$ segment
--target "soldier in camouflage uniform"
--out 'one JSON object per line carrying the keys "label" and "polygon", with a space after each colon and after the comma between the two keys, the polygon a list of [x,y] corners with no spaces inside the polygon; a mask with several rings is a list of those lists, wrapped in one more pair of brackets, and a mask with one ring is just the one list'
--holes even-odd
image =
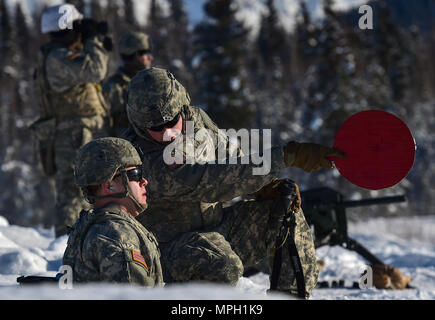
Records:
{"label": "soldier in camouflage uniform", "polygon": [[103,94],[106,100],[110,104],[111,114],[111,124],[110,135],[118,137],[128,128],[129,123],[126,111],[127,89],[129,83],[131,79],[136,73],[145,68],[150,68],[153,58],[149,38],[147,35],[141,32],[130,32],[121,37],[119,44],[119,50],[123,64],[118,68],[117,72],[108,79],[103,85]]}
{"label": "soldier in camouflage uniform", "polygon": [[71,5],[67,5],[73,13],[70,17],[73,21],[73,29],[60,29],[60,22],[62,15],[59,11],[61,4],[47,9],[42,16],[42,32],[50,34],[50,42],[42,46],[39,54],[38,63],[35,73],[35,88],[40,101],[41,109],[40,127],[39,133],[50,131],[49,135],[44,137],[45,141],[50,141],[47,154],[41,153],[41,158],[50,164],[44,166],[45,172],[49,175],[54,175],[56,191],[56,200],[55,233],[57,237],[66,233],[67,227],[72,225],[76,220],[78,211],[87,206],[78,188],[74,185],[73,168],[73,161],[80,147],[94,138],[107,135],[108,119],[109,111],[104,101],[99,83],[106,76],[108,59],[109,42],[107,37],[103,40],[97,29],[96,22],[89,19],[82,20],[82,15]]}
{"label": "soldier in camouflage uniform", "polygon": [[148,231],[136,220],[136,216],[146,208],[147,204],[145,187],[148,183],[142,174],[141,160],[136,150],[128,141],[118,138],[107,137],[93,140],[81,148],[76,159],[75,174],[75,180],[78,186],[82,188],[86,198],[93,204],[94,210],[82,211],[69,236],[68,242],[63,259],[63,265],[69,265],[73,271],[73,280],[77,282],[125,282],[145,286],[160,286],[164,284],[160,262],[160,254],[155,236]]}
{"label": "soldier in camouflage uniform", "polygon": [[[214,146],[224,143],[229,155],[244,156],[237,150],[229,150],[231,146],[225,138],[221,138],[217,127],[202,109],[190,105],[190,99],[185,89],[168,70],[152,68],[138,73],[130,82],[127,111],[131,126],[124,135],[137,149],[141,155],[151,185],[149,189],[150,199],[148,213],[139,215],[138,220],[156,235],[162,252],[162,265],[165,282],[200,280],[220,282],[235,285],[246,269],[255,265],[266,257],[272,257],[277,233],[283,218],[290,208],[279,196],[239,202],[224,208],[223,203],[237,197],[269,189],[268,184],[273,184],[280,171],[286,167],[295,166],[309,172],[322,168],[334,168],[326,156],[345,156],[337,150],[311,143],[290,142],[285,147],[277,146],[271,148],[270,173],[262,175],[253,175],[253,168],[259,167],[251,162],[245,164],[240,157],[235,164],[215,164],[208,161],[206,152],[202,152],[203,140],[195,138],[195,150],[201,150],[196,156],[194,163],[173,164],[164,162],[165,148],[185,136],[187,120],[194,121],[195,132],[203,128],[209,129]],[[296,247],[303,273],[304,286],[302,290],[304,298],[308,298],[316,284],[318,275],[314,245],[310,229],[305,220],[302,210],[296,210],[292,216],[293,227],[290,231]],[[281,275],[277,289],[297,294],[296,267],[291,264],[287,250],[283,250]],[[212,158],[220,159],[217,148],[211,152]]]}

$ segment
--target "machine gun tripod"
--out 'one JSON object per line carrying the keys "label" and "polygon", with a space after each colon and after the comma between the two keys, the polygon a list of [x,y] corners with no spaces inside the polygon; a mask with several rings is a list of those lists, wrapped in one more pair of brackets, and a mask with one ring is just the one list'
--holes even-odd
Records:
{"label": "machine gun tripod", "polygon": [[[346,201],[341,193],[327,187],[308,190],[301,193],[303,211],[308,224],[314,228],[314,243],[316,249],[325,245],[333,246],[338,245],[346,249],[351,250],[356,252],[368,261],[372,266],[376,266],[377,270],[381,269],[390,270],[394,268],[396,273],[400,273],[397,269],[386,265],[379,258],[374,255],[360,243],[348,236],[346,209],[352,207],[356,207],[405,202],[406,199],[404,195],[382,197],[351,201]],[[408,283],[405,288],[411,288]],[[402,277],[405,280],[406,275]]]}
{"label": "machine gun tripod", "polygon": [[380,259],[375,256],[361,244],[348,236],[346,212],[346,208],[373,205],[397,203],[407,201],[404,195],[375,198],[359,200],[345,201],[342,194],[327,187],[308,190],[301,193],[303,211],[308,224],[314,227],[314,242],[316,248],[326,245],[334,246],[339,245],[347,249],[355,251],[373,264],[384,264]]}

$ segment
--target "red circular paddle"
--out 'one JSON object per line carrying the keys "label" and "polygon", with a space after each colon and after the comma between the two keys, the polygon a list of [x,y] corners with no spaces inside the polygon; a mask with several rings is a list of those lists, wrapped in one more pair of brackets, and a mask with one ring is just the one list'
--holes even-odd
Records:
{"label": "red circular paddle", "polygon": [[415,142],[410,131],[404,122],[397,117],[390,113],[378,110],[369,110],[360,112],[350,117],[342,126],[335,137],[334,143],[334,147],[346,153],[347,157],[342,159],[331,157],[342,176],[354,184],[361,187],[372,190],[376,190],[391,187],[398,183],[406,176],[413,166],[415,155]]}

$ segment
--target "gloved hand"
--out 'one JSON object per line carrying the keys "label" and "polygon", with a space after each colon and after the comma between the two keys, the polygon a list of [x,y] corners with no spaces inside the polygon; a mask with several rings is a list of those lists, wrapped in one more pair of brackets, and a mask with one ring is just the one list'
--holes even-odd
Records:
{"label": "gloved hand", "polygon": [[109,27],[107,22],[106,21],[102,21],[97,23],[97,28],[98,34],[105,36],[107,35],[109,31]]}
{"label": "gloved hand", "polygon": [[110,52],[113,50],[113,42],[111,37],[107,36],[105,36],[103,40],[103,46],[105,49],[106,50]]}
{"label": "gloved hand", "polygon": [[411,278],[401,273],[400,270],[395,267],[390,266],[386,265],[372,265],[373,275],[373,284],[376,288],[381,289],[394,289],[398,290],[407,288],[412,280]]}
{"label": "gloved hand", "polygon": [[291,208],[296,211],[299,211],[301,204],[301,198],[298,185],[290,179],[283,179],[273,178],[271,182],[260,189],[260,190],[250,195],[255,197],[256,199],[261,201],[266,200],[271,200],[276,199],[280,197],[284,197],[293,193],[296,195],[295,200],[291,203]]}
{"label": "gloved hand", "polygon": [[99,35],[105,36],[108,32],[108,26],[107,22],[103,21],[104,22],[98,22],[95,20],[90,18],[86,18],[81,20],[81,23],[80,30],[82,34],[82,41],[84,44],[86,40],[92,37]]}
{"label": "gloved hand", "polygon": [[81,20],[81,24],[80,29],[82,36],[82,42],[85,43],[87,39],[98,35],[98,22],[93,19],[89,18],[84,18],[86,19]]}
{"label": "gloved hand", "polygon": [[[305,171],[310,173],[316,170],[323,168],[329,169],[333,169],[334,167],[332,163],[327,157],[331,156],[339,158],[345,158],[346,154],[336,149],[324,146],[314,143],[301,143],[294,141],[290,141],[284,148],[284,158],[286,166],[289,167],[291,166],[299,168]],[[290,159],[294,156],[294,161],[290,162],[289,157]]]}

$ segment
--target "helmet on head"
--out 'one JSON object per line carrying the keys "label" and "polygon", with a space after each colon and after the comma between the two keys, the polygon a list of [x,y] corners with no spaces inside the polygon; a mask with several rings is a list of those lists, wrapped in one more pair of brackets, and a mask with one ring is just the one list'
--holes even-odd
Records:
{"label": "helmet on head", "polygon": [[79,152],[76,158],[75,169],[74,173],[76,184],[80,187],[95,185],[99,185],[105,182],[110,182],[114,177],[119,169],[125,168],[142,164],[141,158],[131,143],[123,139],[110,137],[106,137],[93,140],[82,147]]}
{"label": "helmet on head", "polygon": [[78,11],[74,5],[70,4],[61,4],[59,5],[53,6],[46,9],[43,13],[41,17],[41,32],[43,33],[56,32],[68,29],[72,29],[72,25],[73,21],[83,19],[83,15]]}
{"label": "helmet on head", "polygon": [[128,179],[127,174],[121,170],[134,166],[138,166],[142,164],[141,158],[132,144],[124,139],[112,137],[106,137],[93,140],[86,144],[80,149],[75,161],[75,166],[74,173],[76,185],[81,188],[85,196],[91,204],[99,197],[89,193],[88,186],[98,186],[106,182],[112,181],[118,172],[121,171],[126,192],[109,196],[121,198],[128,197],[132,199],[134,203],[142,209],[145,209],[131,196],[128,184]]}
{"label": "helmet on head", "polygon": [[136,74],[129,83],[128,94],[127,115],[136,132],[160,125],[174,119],[181,111],[184,106],[190,106],[190,97],[185,89],[175,78],[169,71],[162,69],[153,67],[142,71]]}
{"label": "helmet on head", "polygon": [[140,50],[146,50],[151,51],[151,47],[149,37],[145,33],[139,32],[129,32],[121,37],[119,44],[119,50],[120,54],[129,56]]}

